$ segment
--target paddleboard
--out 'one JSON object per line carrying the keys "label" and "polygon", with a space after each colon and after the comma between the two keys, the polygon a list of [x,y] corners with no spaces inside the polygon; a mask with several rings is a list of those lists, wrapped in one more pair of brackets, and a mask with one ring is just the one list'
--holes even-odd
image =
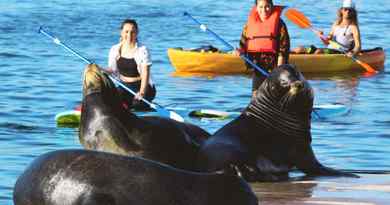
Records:
{"label": "paddleboard", "polygon": [[[312,119],[319,120],[332,118],[337,116],[341,116],[346,114],[350,111],[349,110],[345,105],[339,104],[325,104],[321,105],[316,105],[314,106],[314,110],[312,113]],[[211,118],[223,120],[229,118],[233,118],[238,116],[242,113],[238,112],[229,112],[217,110],[207,109],[199,109],[201,110],[196,110],[189,112],[189,116],[191,117],[200,118]]]}
{"label": "paddleboard", "polygon": [[[75,127],[79,126],[80,121],[81,111],[79,107],[78,107],[74,110],[70,110],[61,112],[55,115],[55,120],[57,124],[57,126],[62,127]],[[140,112],[142,111],[136,111],[138,112],[133,112],[137,115],[158,115],[157,112],[146,111]]]}
{"label": "paddleboard", "polygon": [[81,111],[79,110],[69,110],[71,111],[66,111],[56,114],[55,119],[56,122],[58,126],[75,127],[79,125],[80,121]]}
{"label": "paddleboard", "polygon": [[[180,114],[187,115],[194,118],[205,118],[218,120],[222,120],[231,119],[237,117],[242,113],[236,111],[232,112],[210,109],[202,109],[189,111],[189,110],[182,108],[166,108],[169,110],[180,110]],[[322,120],[344,115],[349,112],[349,108],[342,104],[324,104],[320,105],[314,105],[314,112],[312,112],[312,120]],[[71,111],[66,111],[58,113],[55,117],[55,120],[58,126],[65,127],[76,127],[80,122],[80,117],[81,113],[80,110],[69,110]],[[148,111],[149,112],[136,112],[137,115],[157,115],[157,113]]]}
{"label": "paddleboard", "polygon": [[[79,110],[67,110],[69,111],[64,111],[57,114],[56,113],[55,120],[58,126],[65,127],[74,127],[79,125],[80,121],[81,111]],[[152,112],[148,111],[146,112],[135,112],[135,114],[140,115],[157,115],[157,112]],[[146,114],[147,113],[149,114]]]}
{"label": "paddleboard", "polygon": [[198,118],[210,118],[223,120],[229,118],[233,118],[238,116],[242,113],[240,112],[229,112],[217,110],[207,109],[201,109],[199,110],[194,110],[188,113],[190,114],[187,114],[191,117]]}

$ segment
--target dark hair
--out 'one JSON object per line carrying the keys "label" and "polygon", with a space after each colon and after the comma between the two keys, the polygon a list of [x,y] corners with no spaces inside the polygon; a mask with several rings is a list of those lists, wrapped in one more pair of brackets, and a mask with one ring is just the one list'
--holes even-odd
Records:
{"label": "dark hair", "polygon": [[[347,8],[351,11],[349,12],[350,14],[350,20],[353,25],[358,25],[358,17],[357,12],[355,8]],[[339,25],[341,23],[342,19],[342,10],[345,8],[340,8],[337,13],[337,25]]]}
{"label": "dark hair", "polygon": [[[265,1],[270,4],[271,4],[272,8],[273,6],[273,0],[262,0],[261,1]],[[256,0],[255,1],[255,5],[257,5],[258,1],[259,1],[261,0]]]}
{"label": "dark hair", "polygon": [[137,22],[133,19],[125,19],[121,24],[121,28],[120,26],[121,30],[122,30],[125,24],[129,24],[133,25],[137,33],[138,33],[138,27]]}

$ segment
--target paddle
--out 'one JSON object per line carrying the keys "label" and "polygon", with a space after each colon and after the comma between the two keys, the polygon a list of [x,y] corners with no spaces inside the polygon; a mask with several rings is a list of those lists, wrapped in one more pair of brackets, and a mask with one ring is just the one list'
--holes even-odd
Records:
{"label": "paddle", "polygon": [[[285,16],[292,22],[297,25],[301,28],[305,29],[309,29],[315,33],[319,33],[319,30],[314,28],[313,27],[309,19],[301,12],[293,8],[289,8],[285,13]],[[372,73],[376,73],[379,71],[377,71],[372,67],[368,64],[358,59],[351,55],[351,59],[360,65],[368,72]],[[346,54],[346,52],[340,44],[332,40],[329,40],[330,45],[331,44],[340,51]],[[327,37],[321,34],[320,37],[322,39],[327,39]]]}
{"label": "paddle", "polygon": [[[231,50],[234,50],[235,48],[214,32],[207,27],[206,25],[201,23],[190,14],[188,12],[184,12],[184,16],[187,16],[200,26],[200,29],[205,32],[207,32],[213,36],[217,39],[227,47]],[[264,69],[259,67],[259,66],[254,63],[244,55],[243,54],[239,56],[248,63],[265,76],[267,77],[269,76],[268,72]]]}
{"label": "paddle", "polygon": [[[141,97],[141,100],[147,104],[152,108],[155,109],[160,116],[173,119],[180,122],[184,122],[184,118],[175,112],[171,111],[168,110],[159,105],[152,103]],[[88,64],[92,64],[92,61],[91,61],[84,57],[76,51],[60,41],[59,38],[55,37],[54,36],[50,34],[41,27],[40,27],[38,32],[53,40],[54,43],[61,46],[72,53],[76,56],[78,57]],[[117,79],[105,71],[103,69],[103,72],[107,73],[109,77],[112,81],[120,86],[130,93],[135,96],[137,94],[132,90],[130,89],[122,83]]]}

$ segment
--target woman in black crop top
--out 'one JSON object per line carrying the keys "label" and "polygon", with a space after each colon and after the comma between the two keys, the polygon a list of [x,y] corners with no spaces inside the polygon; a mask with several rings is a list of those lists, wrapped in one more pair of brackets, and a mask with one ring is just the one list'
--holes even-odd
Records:
{"label": "woman in black crop top", "polygon": [[135,96],[129,93],[121,87],[118,88],[125,103],[125,106],[139,110],[148,108],[148,105],[141,101],[141,97],[151,102],[155,98],[156,90],[151,79],[150,72],[151,62],[147,48],[138,44],[137,40],[138,28],[136,21],[131,19],[127,19],[122,22],[120,43],[111,48],[109,56],[109,67],[113,72],[118,73],[121,80],[126,86],[136,92]]}

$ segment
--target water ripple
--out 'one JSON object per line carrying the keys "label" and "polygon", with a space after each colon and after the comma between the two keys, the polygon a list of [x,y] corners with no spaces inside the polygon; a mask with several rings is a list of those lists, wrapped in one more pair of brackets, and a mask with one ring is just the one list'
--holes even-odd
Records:
{"label": "water ripple", "polygon": [[13,53],[10,53],[0,52],[0,57],[8,58],[12,59],[13,58],[19,58],[23,59],[24,58],[29,58],[27,59],[31,58],[30,56]]}
{"label": "water ripple", "polygon": [[43,133],[48,131],[47,129],[42,127],[36,126],[28,125],[17,123],[6,122],[4,123],[0,123],[0,128],[4,128],[8,130],[8,131],[12,131],[24,133]]}

